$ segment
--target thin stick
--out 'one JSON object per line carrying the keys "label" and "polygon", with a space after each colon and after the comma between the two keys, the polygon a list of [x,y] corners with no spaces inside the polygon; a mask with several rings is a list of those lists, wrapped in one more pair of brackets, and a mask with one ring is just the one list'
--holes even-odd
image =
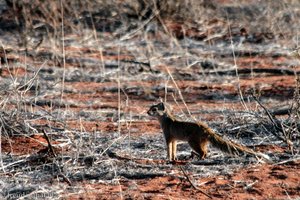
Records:
{"label": "thin stick", "polygon": [[58,165],[59,164],[53,163],[57,168],[59,172],[60,173],[56,176],[61,176],[66,183],[68,183],[69,186],[72,186],[72,183],[69,178],[65,175],[64,174],[61,169]]}
{"label": "thin stick", "polygon": [[17,165],[23,163],[21,164],[26,163],[26,158],[24,159],[15,161],[15,162],[10,163],[7,165],[2,167],[2,170],[5,172],[3,173],[7,173],[5,171],[6,168]]}
{"label": "thin stick", "polygon": [[293,158],[286,160],[276,163],[272,164],[275,165],[280,165],[293,162],[296,162],[300,160],[300,157],[296,157],[294,158]]}
{"label": "thin stick", "polygon": [[[134,60],[120,60],[121,62],[130,63],[142,65],[146,65],[145,66],[151,67],[151,64],[150,66],[150,61],[148,62],[142,62]],[[151,68],[150,68],[150,72],[151,70]]]}
{"label": "thin stick", "polygon": [[60,105],[63,99],[64,89],[66,70],[66,65],[65,54],[65,50],[64,33],[64,16],[63,1],[65,0],[60,0],[61,8],[61,18],[62,22],[61,20],[62,37],[62,49],[63,65],[63,70],[62,83],[61,90],[60,103]]}
{"label": "thin stick", "polygon": [[94,38],[96,41],[97,46],[101,62],[102,71],[101,72],[104,77],[105,71],[105,67],[103,53],[102,47],[99,47],[102,45],[99,43],[99,39],[97,35],[97,31],[95,25],[94,20],[92,16],[92,13],[90,8],[90,4],[88,4],[88,11],[91,18],[92,28],[93,26],[93,32],[92,30]]}
{"label": "thin stick", "polygon": [[196,186],[190,178],[186,172],[183,168],[184,167],[180,166],[179,167],[185,176],[186,178],[189,182],[193,188],[199,191],[203,194],[210,198],[211,200],[212,198],[212,196],[211,196]]}
{"label": "thin stick", "polygon": [[244,100],[244,98],[241,90],[240,81],[238,70],[238,66],[236,61],[236,57],[234,49],[234,45],[233,43],[231,30],[229,22],[228,13],[227,14],[228,26],[230,38],[232,51],[233,58],[234,62],[234,66],[235,70],[238,83],[238,90],[240,98],[242,104],[246,110],[249,110]]}
{"label": "thin stick", "polygon": [[61,172],[60,172],[59,176],[61,176],[66,183],[68,183],[69,186],[72,186],[72,182]]}
{"label": "thin stick", "polygon": [[[5,49],[3,44],[1,40],[0,42],[1,48],[3,49],[4,59],[5,63],[4,64],[7,69],[9,73],[9,75],[12,81],[15,83],[17,78],[14,78],[8,64],[6,49]],[[2,69],[1,62],[0,64],[0,65]]]}
{"label": "thin stick", "polygon": [[38,75],[41,69],[45,66],[48,61],[47,59],[45,62],[44,60],[44,62],[36,72],[35,71],[33,77],[24,84],[18,87],[17,90],[21,90],[21,88],[25,88],[26,85],[27,87],[23,93],[25,93],[29,90],[32,85],[34,81]]}
{"label": "thin stick", "polygon": [[165,90],[164,103],[168,102],[167,101],[168,87],[169,77],[167,77],[167,79],[165,83]]}
{"label": "thin stick", "polygon": [[[4,173],[6,173],[3,163],[3,159],[2,154],[3,156],[2,151],[2,145],[1,147],[2,141],[2,133],[0,133],[0,164]],[[1,125],[0,130],[2,130],[3,126],[4,125]]]}
{"label": "thin stick", "polygon": [[50,140],[47,134],[44,129],[42,131],[45,138],[48,144],[48,148],[55,158],[57,156],[54,150],[52,145],[51,144]]}
{"label": "thin stick", "polygon": [[282,127],[281,129],[278,125],[278,120],[272,115],[271,114],[267,108],[260,102],[256,96],[252,95],[255,101],[263,108],[270,120],[279,131],[283,132]]}
{"label": "thin stick", "polygon": [[120,137],[121,134],[121,91],[120,76],[120,50],[121,52],[120,47],[119,45],[118,52],[118,69],[117,76],[118,92],[118,133]]}
{"label": "thin stick", "polygon": [[167,66],[166,65],[166,69],[170,77],[178,92],[181,99],[187,110],[189,114],[189,116],[190,116],[194,119],[185,101],[181,92],[181,91],[178,86],[169,70]]}
{"label": "thin stick", "polygon": [[119,136],[118,138],[114,139],[112,143],[108,145],[108,147],[107,148],[103,150],[104,151],[100,153],[100,157],[101,156],[105,153],[106,153],[107,150],[113,145],[120,140],[121,141],[122,141],[127,137],[129,136],[127,135],[123,136]]}

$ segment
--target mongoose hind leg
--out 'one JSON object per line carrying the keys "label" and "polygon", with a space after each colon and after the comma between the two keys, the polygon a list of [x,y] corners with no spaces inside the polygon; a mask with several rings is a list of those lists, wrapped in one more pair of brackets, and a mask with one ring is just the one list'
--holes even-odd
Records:
{"label": "mongoose hind leg", "polygon": [[199,142],[200,141],[190,140],[188,142],[191,147],[192,148],[194,152],[192,152],[191,157],[192,158],[195,156],[193,155],[197,155],[200,159],[204,159],[207,155],[207,148],[208,142],[207,140],[203,140]]}

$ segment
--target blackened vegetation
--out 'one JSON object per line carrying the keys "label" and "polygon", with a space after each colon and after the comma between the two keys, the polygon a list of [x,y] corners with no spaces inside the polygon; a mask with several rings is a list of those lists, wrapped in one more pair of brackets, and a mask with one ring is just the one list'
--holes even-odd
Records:
{"label": "blackened vegetation", "polygon": [[[7,198],[11,195],[27,195],[29,199],[36,193],[50,192],[62,198],[69,193],[76,193],[83,183],[92,185],[99,182],[113,185],[120,180],[132,181],[153,179],[161,177],[189,181],[189,185],[196,190],[193,184],[203,178],[231,174],[236,169],[258,163],[255,158],[246,156],[234,157],[212,148],[206,160],[189,159],[191,148],[186,144],[178,144],[179,160],[175,166],[165,161],[167,149],[158,123],[146,116],[145,111],[151,105],[164,98],[175,107],[175,113],[185,120],[190,120],[187,109],[182,102],[181,94],[192,115],[197,119],[205,121],[222,136],[266,154],[281,165],[296,167],[300,148],[299,111],[299,60],[289,56],[291,44],[298,24],[299,14],[285,3],[276,4],[270,12],[280,10],[274,19],[268,21],[264,11],[273,7],[270,2],[261,2],[261,8],[252,4],[238,6],[217,4],[212,1],[186,1],[175,4],[171,1],[99,1],[87,0],[42,1],[38,0],[26,1],[5,0],[1,2],[0,31],[1,43],[0,52],[0,130],[1,134],[0,177],[0,197]],[[288,179],[282,174],[271,174],[281,181]],[[213,197],[225,197],[219,194],[203,191]],[[177,83],[178,89],[171,80],[170,73]],[[184,170],[184,175],[177,165],[182,165]],[[296,196],[299,189],[292,191]],[[244,21],[257,23],[250,25]],[[64,35],[61,29],[63,21]],[[248,107],[242,107],[241,101]],[[36,39],[32,44],[30,39]],[[273,21],[279,22],[274,26]]]}

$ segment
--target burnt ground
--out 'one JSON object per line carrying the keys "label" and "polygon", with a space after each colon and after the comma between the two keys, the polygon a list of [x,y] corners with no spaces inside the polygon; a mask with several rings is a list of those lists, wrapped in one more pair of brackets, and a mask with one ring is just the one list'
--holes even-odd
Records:
{"label": "burnt ground", "polygon": [[[300,199],[299,120],[299,89],[297,79],[300,69],[299,59],[291,56],[292,46],[286,38],[281,38],[274,33],[267,34],[258,29],[250,31],[246,40],[241,31],[241,25],[232,22],[232,29],[229,35],[226,22],[216,18],[210,21],[206,31],[198,31],[188,26],[183,26],[183,22],[170,19],[164,21],[164,29],[151,20],[146,27],[156,27],[155,31],[147,31],[142,22],[136,30],[119,33],[123,29],[119,27],[113,30],[95,32],[90,29],[85,29],[80,32],[66,32],[64,36],[64,52],[59,49],[50,37],[46,37],[38,47],[29,46],[27,50],[18,46],[17,33],[1,31],[0,39],[2,44],[0,85],[1,93],[1,148],[0,197],[9,199],[203,199]],[[235,156],[224,154],[211,146],[208,158],[204,160],[188,159],[191,149],[184,143],[178,145],[178,163],[170,163],[166,161],[166,150],[163,137],[158,122],[145,113],[152,104],[159,102],[160,98],[167,100],[172,107],[175,114],[183,120],[191,120],[190,114],[198,120],[202,120],[224,137],[237,142],[268,155],[275,163],[267,163],[247,155]],[[222,5],[236,7],[226,1],[217,1]],[[48,136],[53,150],[48,145],[46,136]]]}

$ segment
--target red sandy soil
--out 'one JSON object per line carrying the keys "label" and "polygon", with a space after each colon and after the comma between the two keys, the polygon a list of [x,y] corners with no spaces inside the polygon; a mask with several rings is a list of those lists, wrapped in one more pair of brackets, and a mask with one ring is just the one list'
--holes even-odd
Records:
{"label": "red sandy soil", "polygon": [[[201,192],[203,191],[214,199],[233,199],[237,200],[242,199],[285,199],[299,197],[300,193],[300,184],[299,180],[300,172],[300,161],[285,164],[279,165],[256,165],[237,170],[232,174],[228,176],[218,176],[191,180],[196,184],[201,191],[200,191],[192,187],[190,182],[185,179],[183,180],[177,177],[172,176],[153,178],[146,180],[116,180],[114,184],[92,184],[84,183],[85,193],[81,194],[72,195],[67,199],[155,199],[211,199]],[[178,167],[174,166],[174,174],[184,176]]]}
{"label": "red sandy soil", "polygon": [[[173,170],[166,172],[171,175],[148,179],[136,180],[129,180],[122,178],[114,180],[112,184],[104,183],[77,182],[74,186],[80,188],[80,192],[73,194],[66,194],[65,198],[70,200],[75,199],[171,199],[210,199],[200,191],[206,192],[213,199],[286,199],[299,197],[300,193],[300,161],[292,161],[290,162],[276,165],[268,164],[258,164],[236,169],[234,173],[225,176],[223,175],[201,178],[192,178],[193,174],[188,172],[189,179],[199,188],[194,189],[179,167],[180,165],[173,165]],[[16,155],[31,154],[36,153],[46,148],[38,142],[46,144],[46,140],[42,136],[36,135],[24,138],[16,136],[7,140],[2,140],[2,151]],[[139,130],[148,132],[153,134],[153,131],[159,132],[159,125],[155,122],[148,124],[140,123],[134,124],[132,128],[136,128],[136,124],[141,124],[142,127],[138,127]],[[267,146],[257,147],[258,150],[270,150],[273,152],[282,152],[285,150],[275,145],[273,146]],[[152,161],[142,160],[137,160],[136,163],[145,164],[158,165],[166,161],[161,160]],[[106,132],[115,131],[113,125],[107,125]],[[89,130],[88,126],[95,127],[95,124],[89,126],[86,121],[83,125]],[[75,124],[69,123],[69,127],[80,128]]]}
{"label": "red sandy soil", "polygon": [[[73,186],[80,188],[77,194],[65,194],[65,199],[190,199],[210,199],[199,190],[200,189],[206,193],[214,199],[290,199],[300,198],[300,160],[279,164],[256,164],[237,169],[230,175],[220,175],[201,178],[193,176],[192,172],[187,172],[190,179],[198,188],[194,189],[178,166],[184,166],[184,162],[173,165],[172,170],[167,171],[168,175],[149,179],[141,179],[131,180],[123,178],[113,180],[113,184],[102,181],[91,182],[87,181],[75,182]],[[208,122],[220,122],[227,116],[213,113],[227,109],[235,111],[244,111],[247,109],[238,101],[226,101],[215,99],[211,96],[215,94],[230,95],[236,95],[238,90],[238,83],[244,94],[251,94],[254,88],[258,94],[266,98],[274,98],[274,102],[270,101],[265,103],[266,106],[276,106],[278,101],[292,98],[295,88],[295,76],[279,75],[274,76],[270,75],[255,75],[251,77],[240,77],[239,83],[235,76],[229,77],[216,78],[212,81],[206,79],[194,81],[188,80],[180,80],[176,81],[191,111],[208,111],[203,114],[195,114],[196,117]],[[100,110],[107,111],[107,116],[100,119],[93,120],[73,118],[64,120],[68,130],[84,130],[88,132],[98,131],[104,134],[108,134],[118,131],[117,113],[118,109],[118,93],[114,90],[106,90],[110,88],[118,88],[117,81],[99,82],[75,82],[65,82],[64,87],[71,92],[64,93],[62,101],[70,103],[63,110],[75,113],[86,111],[96,112]],[[150,80],[138,81],[132,79],[122,81],[121,85],[124,90],[121,94],[121,112],[126,114],[131,113],[142,118],[120,122],[120,134],[127,135],[129,128],[133,137],[150,136],[160,136],[161,131],[157,121],[146,116],[146,112],[149,106],[158,101],[158,96],[163,96],[165,89],[159,90],[155,95],[152,88],[164,85],[165,81]],[[47,144],[45,138],[40,134],[26,137],[22,136],[1,137],[1,151],[6,154],[19,155],[33,154],[43,150]],[[286,62],[287,58],[283,57],[273,58],[266,56],[257,56],[255,57],[245,57],[237,58],[237,64],[240,69],[247,68],[260,68],[273,69],[278,68],[274,63]],[[75,58],[79,57],[84,53],[86,57],[104,60],[133,59],[133,56],[123,54],[118,56],[101,55],[98,50],[79,47],[66,47],[66,52]],[[23,77],[28,71],[22,67],[2,68],[1,77]],[[275,153],[281,153],[289,150],[275,145],[256,147],[261,151],[271,151]],[[62,124],[41,119],[31,120],[31,124],[38,125],[51,125],[62,128]],[[180,37],[182,27],[175,22],[167,22],[166,26]],[[164,160],[145,161],[141,159],[135,162],[145,164],[158,165],[165,162]],[[175,69],[168,66],[160,65],[155,67],[162,73],[166,73],[166,66],[170,69],[171,73],[176,73]],[[179,106],[173,103],[175,113],[179,113],[186,108],[181,102]],[[246,102],[247,108],[254,110],[258,108],[256,102]],[[48,100],[57,100],[57,94],[45,94],[44,98]],[[186,36],[195,37],[202,37],[189,29]],[[45,105],[43,109],[53,111],[58,108]],[[217,0],[224,4],[237,2],[235,1]],[[185,72],[192,74],[196,73],[192,68]],[[174,84],[169,81],[168,87],[175,89]],[[25,96],[34,96],[34,92],[30,91]],[[168,101],[173,102],[174,98],[168,95]],[[66,64],[67,68],[73,68],[74,64]],[[32,111],[40,109],[32,106]],[[140,89],[139,94],[134,88]],[[177,93],[176,100],[180,100]],[[15,58],[20,61],[24,58]],[[293,69],[299,69],[298,65]],[[11,106],[8,102],[7,107]]]}
{"label": "red sandy soil", "polygon": [[[44,136],[38,135],[32,135],[27,137],[21,136],[15,136],[7,138],[2,138],[1,145],[2,151],[6,153],[8,153],[12,155],[26,155],[36,153],[45,149],[47,149],[47,142]],[[53,141],[52,144],[58,144],[58,142]]]}

